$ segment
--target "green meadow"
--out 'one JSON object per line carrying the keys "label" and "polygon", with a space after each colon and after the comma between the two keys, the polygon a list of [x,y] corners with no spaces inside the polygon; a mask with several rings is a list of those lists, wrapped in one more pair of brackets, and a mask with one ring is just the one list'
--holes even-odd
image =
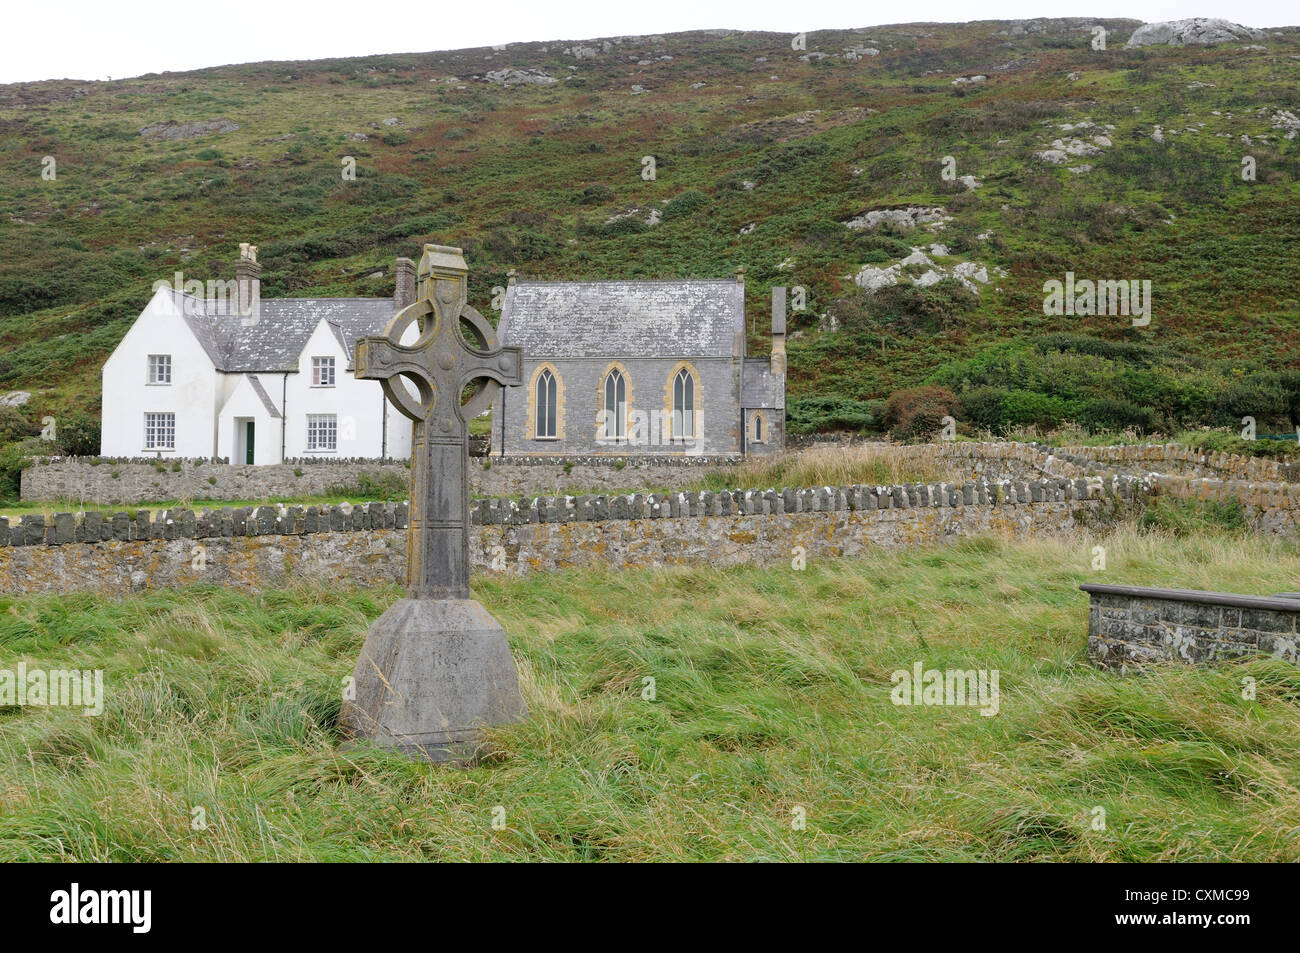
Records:
{"label": "green meadow", "polygon": [[[1076,585],[1094,580],[1264,593],[1294,589],[1300,554],[1293,546],[1167,518],[1161,526],[1124,526],[1093,540],[1002,543],[971,539],[948,547],[812,562],[807,567],[560,573],[476,581],[475,594],[509,631],[530,718],[492,733],[490,753],[475,768],[433,768],[376,749],[342,747],[336,724],[342,691],[366,629],[399,591],[289,590],[250,595],[213,589],[147,593],[115,601],[86,595],[0,599],[0,638],[5,664],[104,670],[106,700],[101,716],[55,708],[0,708],[0,860],[134,861],[337,860],[664,860],[1296,861],[1300,849],[1300,670],[1264,658],[1203,668],[1174,666],[1121,676],[1096,670],[1086,661],[1087,599]],[[923,667],[999,672],[998,710],[892,704],[892,672]],[[1108,546],[1108,571],[1088,570],[1090,546]],[[1256,679],[1255,698],[1242,697],[1246,678]]]}

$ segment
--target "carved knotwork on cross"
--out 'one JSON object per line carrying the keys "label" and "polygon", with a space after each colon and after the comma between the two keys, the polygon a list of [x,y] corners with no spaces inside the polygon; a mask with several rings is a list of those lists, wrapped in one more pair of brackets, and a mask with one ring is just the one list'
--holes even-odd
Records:
{"label": "carved knotwork on cross", "polygon": [[[500,346],[493,328],[477,310],[467,304],[467,266],[459,248],[427,244],[418,269],[417,301],[397,314],[381,335],[357,340],[354,365],[356,378],[380,380],[387,398],[413,423],[407,577],[407,598],[469,599],[468,421],[489,407],[502,386],[522,383],[522,349]],[[419,327],[419,338],[407,346],[399,342],[413,324]],[[477,389],[462,403],[462,395],[472,383]],[[418,393],[418,400],[400,378],[406,378]]]}

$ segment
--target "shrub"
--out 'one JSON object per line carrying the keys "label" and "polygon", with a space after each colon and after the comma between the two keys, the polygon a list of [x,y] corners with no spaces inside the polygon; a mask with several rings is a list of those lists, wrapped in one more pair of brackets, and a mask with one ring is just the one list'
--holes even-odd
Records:
{"label": "shrub", "polygon": [[958,406],[956,396],[946,388],[931,385],[896,391],[888,399],[881,421],[894,438],[907,441],[932,439],[942,427],[941,421],[944,416],[953,415]]}
{"label": "shrub", "polygon": [[80,411],[74,411],[58,417],[55,443],[60,453],[73,456],[96,456],[100,449],[100,427],[98,419],[87,413]]}
{"label": "shrub", "polygon": [[978,302],[977,296],[954,279],[944,279],[933,285],[925,288],[909,284],[894,285],[879,289],[872,295],[868,308],[875,321],[881,325],[912,334],[933,334],[957,325],[957,320],[970,312]]}
{"label": "shrub", "polygon": [[708,197],[703,193],[697,190],[688,190],[673,198],[663,209],[662,218],[667,220],[688,215],[708,204]]}
{"label": "shrub", "polygon": [[793,434],[809,434],[833,430],[864,431],[876,427],[879,403],[832,396],[811,396],[787,399],[786,414],[786,431]]}
{"label": "shrub", "polygon": [[1005,415],[1008,392],[1004,388],[990,387],[981,387],[962,394],[960,399],[962,419],[969,421],[974,426],[996,432],[1006,425]]}
{"label": "shrub", "polygon": [[16,502],[20,499],[21,471],[32,463],[30,453],[32,449],[30,440],[0,448],[0,502]]}
{"label": "shrub", "polygon": [[23,406],[0,406],[0,442],[7,443],[38,435],[41,428]]}
{"label": "shrub", "polygon": [[594,184],[586,187],[578,196],[577,200],[579,204],[588,205],[598,205],[613,200],[615,194],[612,188],[603,184]]}
{"label": "shrub", "polygon": [[1159,426],[1156,414],[1148,408],[1139,407],[1129,401],[1118,398],[1104,398],[1088,402],[1077,415],[1077,421],[1090,431],[1120,431],[1131,428],[1143,432],[1151,432],[1157,430]]}

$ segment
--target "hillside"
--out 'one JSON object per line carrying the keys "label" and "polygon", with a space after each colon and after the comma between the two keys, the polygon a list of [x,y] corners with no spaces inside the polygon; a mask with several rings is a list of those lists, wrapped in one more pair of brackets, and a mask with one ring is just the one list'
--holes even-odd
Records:
{"label": "hillside", "polygon": [[[415,256],[424,240],[461,244],[472,267],[471,299],[484,310],[509,269],[537,278],[709,277],[747,269],[753,350],[762,353],[770,285],[805,286],[809,309],[794,318],[789,381],[792,430],[889,425],[880,402],[896,390],[934,383],[957,395],[963,428],[1045,425],[1069,418],[1090,427],[1157,429],[1257,418],[1265,431],[1299,421],[1300,147],[1300,31],[1275,29],[1248,43],[1123,48],[1139,21],[1075,20],[909,25],[807,33],[805,50],[792,50],[789,35],[721,31],[512,45],[494,49],[245,65],[108,82],[57,81],[0,88],[0,390],[31,390],[28,418],[99,413],[99,367],[161,278],[230,278],[239,241],[260,244],[264,295],[390,295],[394,256]],[[1078,278],[1151,280],[1152,323],[1135,329],[1127,317],[1044,316],[1044,281]],[[941,208],[939,227],[847,226],[870,210]],[[1090,48],[1094,24],[1110,30],[1105,51]],[[905,279],[927,274],[954,277],[921,289]],[[56,158],[57,179],[41,179],[43,156]],[[345,156],[356,158],[355,182],[339,174]],[[854,282],[902,281],[871,294]],[[656,178],[643,179],[642,156],[655,157]],[[1254,182],[1241,178],[1245,155],[1258,166]],[[955,181],[942,177],[944,156],[953,157]]]}

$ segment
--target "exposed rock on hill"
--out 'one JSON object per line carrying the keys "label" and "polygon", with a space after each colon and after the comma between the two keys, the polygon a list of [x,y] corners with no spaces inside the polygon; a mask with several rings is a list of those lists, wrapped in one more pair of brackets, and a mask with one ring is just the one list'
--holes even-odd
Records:
{"label": "exposed rock on hill", "polygon": [[1215,44],[1259,39],[1263,36],[1263,32],[1219,18],[1191,18],[1178,20],[1144,24],[1134,32],[1127,43],[1126,48],[1165,44],[1176,45]]}
{"label": "exposed rock on hill", "polygon": [[557,83],[558,79],[538,69],[529,69],[523,70],[511,68],[504,68],[499,70],[490,71],[481,78],[487,82],[504,86],[531,85],[551,85]]}
{"label": "exposed rock on hill", "polygon": [[923,224],[942,222],[946,216],[943,207],[925,207],[913,206],[904,208],[884,209],[868,211],[843,223],[846,227],[856,230],[875,228],[884,222],[889,222],[903,228],[913,228]]}

